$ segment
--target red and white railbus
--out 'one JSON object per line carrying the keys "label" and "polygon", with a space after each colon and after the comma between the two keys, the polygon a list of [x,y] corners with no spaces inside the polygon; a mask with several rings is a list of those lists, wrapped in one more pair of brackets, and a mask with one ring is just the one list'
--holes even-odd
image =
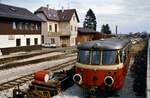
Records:
{"label": "red and white railbus", "polygon": [[129,51],[130,47],[130,43],[128,40],[114,39],[105,39],[103,40],[91,41],[80,44],[77,48],[78,48],[78,53],[77,62],[75,66],[75,74],[73,77],[74,82],[83,87],[89,89],[93,89],[97,88],[104,89],[109,88],[112,90],[118,90],[122,88],[124,83],[125,77],[127,72],[130,59],[130,55]]}

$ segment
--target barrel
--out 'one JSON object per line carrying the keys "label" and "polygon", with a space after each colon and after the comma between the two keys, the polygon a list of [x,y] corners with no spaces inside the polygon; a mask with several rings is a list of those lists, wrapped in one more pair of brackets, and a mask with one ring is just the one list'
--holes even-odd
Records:
{"label": "barrel", "polygon": [[48,82],[49,78],[49,72],[46,70],[41,70],[43,71],[39,71],[34,74],[34,79],[38,81],[44,82]]}

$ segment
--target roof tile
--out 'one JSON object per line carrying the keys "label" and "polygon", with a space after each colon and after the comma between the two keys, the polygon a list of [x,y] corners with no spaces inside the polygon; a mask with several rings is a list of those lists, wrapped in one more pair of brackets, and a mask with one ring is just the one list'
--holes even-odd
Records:
{"label": "roof tile", "polygon": [[24,8],[17,7],[3,4],[0,4],[0,17],[10,18],[19,19],[27,20],[36,21],[44,21],[38,17],[28,10]]}

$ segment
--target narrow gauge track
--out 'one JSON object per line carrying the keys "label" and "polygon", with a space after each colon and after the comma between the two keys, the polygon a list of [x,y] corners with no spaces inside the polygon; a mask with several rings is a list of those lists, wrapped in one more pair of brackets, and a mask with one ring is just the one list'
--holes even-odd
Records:
{"label": "narrow gauge track", "polygon": [[[6,90],[14,87],[18,85],[22,85],[29,81],[33,80],[34,76],[34,73],[31,73],[33,74],[26,75],[13,80],[0,84],[0,91]],[[56,66],[51,67],[47,69],[44,70],[46,70],[53,71],[51,72],[55,71],[69,67],[73,67],[76,62],[76,59],[73,59],[73,60],[65,62],[61,64],[56,65]]]}

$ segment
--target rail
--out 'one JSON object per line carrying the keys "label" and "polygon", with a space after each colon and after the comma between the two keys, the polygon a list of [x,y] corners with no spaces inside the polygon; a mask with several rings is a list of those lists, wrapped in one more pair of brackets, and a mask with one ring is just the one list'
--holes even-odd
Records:
{"label": "rail", "polygon": [[[29,81],[33,80],[34,74],[35,73],[27,75],[26,75],[13,80],[0,84],[0,91],[1,91],[12,88],[18,85],[18,84],[21,85],[25,84],[28,80]],[[53,66],[45,70],[48,70],[53,72],[61,69],[62,70],[67,67],[73,67],[74,63],[75,65],[76,59],[72,59],[74,60],[64,62],[64,63],[56,65],[57,66]]]}
{"label": "rail", "polygon": [[148,43],[147,56],[147,98],[150,98],[150,40],[149,38]]}

